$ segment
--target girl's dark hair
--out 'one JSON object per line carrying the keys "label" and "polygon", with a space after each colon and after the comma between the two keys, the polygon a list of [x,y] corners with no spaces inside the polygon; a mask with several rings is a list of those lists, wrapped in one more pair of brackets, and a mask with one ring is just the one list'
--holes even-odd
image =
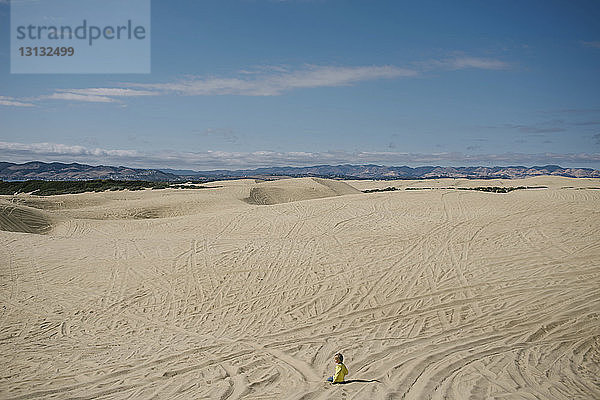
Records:
{"label": "girl's dark hair", "polygon": [[336,353],[334,357],[336,357],[341,361],[339,362],[343,362],[343,355],[340,353]]}

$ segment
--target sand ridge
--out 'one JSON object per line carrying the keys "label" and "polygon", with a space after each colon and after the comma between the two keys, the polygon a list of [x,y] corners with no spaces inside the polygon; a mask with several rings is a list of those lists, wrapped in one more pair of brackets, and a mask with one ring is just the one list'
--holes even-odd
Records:
{"label": "sand ridge", "polygon": [[345,182],[319,178],[297,178],[263,182],[258,184],[251,188],[249,196],[246,200],[249,204],[260,205],[269,205],[329,197],[360,193],[360,191]]}
{"label": "sand ridge", "polygon": [[0,231],[43,234],[51,230],[54,224],[52,218],[46,213],[35,208],[24,206],[10,202],[0,200]]}
{"label": "sand ridge", "polygon": [[[359,188],[382,187],[381,182],[319,182],[309,179],[257,183],[252,180],[219,182],[219,189],[96,193],[51,197],[44,202],[62,202],[66,205],[37,205],[57,223],[44,235],[0,231],[0,361],[5,368],[0,377],[0,398],[221,399],[479,399],[502,398],[585,399],[600,398],[600,189],[600,182],[541,177],[526,185],[546,185],[549,189],[516,191],[504,194],[438,189],[364,194],[353,190],[338,196],[339,183]],[[332,387],[322,381],[333,372],[332,355],[342,351],[354,383]],[[255,205],[244,201],[256,187],[278,188],[284,191],[279,204]],[[125,218],[129,210],[149,210],[165,206],[169,211],[154,218]],[[454,180],[457,185],[488,186],[488,181]],[[397,181],[402,185],[432,185],[434,181]],[[330,196],[313,198],[311,187]],[[523,183],[508,180],[512,187]]]}

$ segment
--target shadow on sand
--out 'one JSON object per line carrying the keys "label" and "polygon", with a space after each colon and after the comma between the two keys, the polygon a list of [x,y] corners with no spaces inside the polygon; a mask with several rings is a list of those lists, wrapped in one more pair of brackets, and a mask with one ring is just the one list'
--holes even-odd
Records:
{"label": "shadow on sand", "polygon": [[358,379],[350,379],[352,380],[347,380],[343,382],[335,383],[338,384],[342,384],[359,383],[371,383],[375,382],[380,383],[380,381],[375,379],[370,380]]}

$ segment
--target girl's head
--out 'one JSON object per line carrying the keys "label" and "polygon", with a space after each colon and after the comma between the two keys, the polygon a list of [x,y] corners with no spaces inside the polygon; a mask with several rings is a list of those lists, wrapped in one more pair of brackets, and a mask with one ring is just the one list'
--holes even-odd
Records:
{"label": "girl's head", "polygon": [[343,355],[340,353],[338,353],[334,355],[334,359],[336,363],[342,363],[343,361]]}

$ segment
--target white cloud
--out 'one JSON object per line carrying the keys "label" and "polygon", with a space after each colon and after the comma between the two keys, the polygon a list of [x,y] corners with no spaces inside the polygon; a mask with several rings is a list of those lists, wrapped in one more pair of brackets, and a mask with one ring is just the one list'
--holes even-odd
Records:
{"label": "white cloud", "polygon": [[21,100],[10,97],[2,96],[0,96],[0,106],[24,107],[31,107],[35,106],[34,104],[26,102],[21,101]]}
{"label": "white cloud", "polygon": [[59,91],[61,92],[56,92],[50,95],[39,96],[37,99],[42,100],[61,100],[74,101],[90,102],[111,103],[117,101],[107,96],[87,95],[74,93],[67,91]]}
{"label": "white cloud", "polygon": [[59,91],[63,92],[67,92],[76,94],[96,96],[123,97],[146,96],[152,95],[156,95],[156,92],[138,90],[122,88],[88,88],[84,89],[64,89]]}
{"label": "white cloud", "polygon": [[223,78],[202,78],[196,77],[176,82],[143,84],[139,83],[132,83],[127,86],[151,90],[157,90],[163,92],[172,92],[183,95],[233,95],[256,96],[275,96],[294,89],[328,87],[347,86],[364,81],[414,76],[419,73],[414,70],[390,66],[370,66],[348,67],[322,66],[308,65],[300,69],[290,70],[280,67],[263,67],[256,71],[242,71],[243,77]]}
{"label": "white cloud", "polygon": [[34,160],[45,161],[79,162],[93,164],[127,165],[131,167],[150,168],[179,168],[200,170],[221,169],[240,169],[270,166],[310,166],[320,164],[350,164],[417,165],[467,166],[482,165],[503,165],[562,164],[583,166],[600,164],[600,153],[587,153],[567,154],[549,153],[533,154],[513,153],[472,155],[456,152],[429,153],[375,152],[353,152],[337,151],[315,152],[286,152],[264,151],[242,152],[206,151],[202,152],[182,151],[168,151],[142,152],[135,150],[106,149],[50,143],[35,143],[31,144],[8,142],[0,142],[0,158],[7,161],[22,162]]}
{"label": "white cloud", "polygon": [[456,69],[463,69],[472,68],[479,69],[494,70],[507,69],[509,66],[509,64],[505,62],[499,60],[482,58],[470,57],[457,57],[452,59],[446,60],[445,63],[449,68]]}
{"label": "white cloud", "polygon": [[430,60],[422,63],[418,63],[424,70],[437,69],[444,69],[457,70],[472,69],[495,70],[501,70],[510,68],[510,64],[504,61],[490,58],[484,58],[459,55],[457,56],[434,60]]}
{"label": "white cloud", "polygon": [[583,46],[587,47],[600,49],[600,41],[588,41],[586,42],[582,42]]}
{"label": "white cloud", "polygon": [[26,154],[48,156],[62,155],[69,156],[119,157],[133,157],[139,154],[133,150],[109,150],[97,148],[90,149],[83,146],[59,144],[53,143],[36,143],[30,144],[10,142],[0,142],[0,154],[11,154],[21,153]]}
{"label": "white cloud", "polygon": [[86,88],[82,89],[59,89],[50,95],[45,95],[37,97],[38,100],[58,100],[77,101],[90,102],[111,103],[119,101],[115,98],[124,97],[146,96],[157,95],[160,93],[149,91],[124,88]]}
{"label": "white cloud", "polygon": [[[457,70],[464,69],[476,69],[495,70],[509,68],[509,64],[499,60],[459,55],[451,58],[429,61],[415,64],[419,68],[405,68],[391,65],[371,66],[338,66],[306,65],[296,68],[285,66],[262,65],[240,71],[233,77],[190,77],[176,81],[161,83],[123,83],[123,87],[103,88],[76,88],[56,89],[53,94],[37,96],[32,100],[59,100],[85,102],[110,103],[121,102],[120,98],[129,97],[166,95],[172,94],[192,96],[227,95],[250,96],[277,96],[293,90],[330,87],[352,86],[364,82],[385,79],[410,78],[420,75],[425,71],[435,69]],[[33,105],[14,98],[0,98],[0,105],[9,105],[18,106]]]}
{"label": "white cloud", "polygon": [[118,102],[120,97],[152,96],[170,94],[187,95],[191,96],[212,95],[271,96],[280,95],[292,89],[326,87],[346,86],[369,80],[398,78],[417,75],[417,71],[391,66],[340,67],[307,65],[302,68],[294,70],[281,66],[259,66],[254,69],[239,71],[240,77],[224,78],[213,77],[209,78],[193,77],[175,82],[161,83],[133,83],[125,84],[123,88],[101,88],[59,89],[49,95],[38,96],[35,100],[59,100],[89,102],[110,103]]}

